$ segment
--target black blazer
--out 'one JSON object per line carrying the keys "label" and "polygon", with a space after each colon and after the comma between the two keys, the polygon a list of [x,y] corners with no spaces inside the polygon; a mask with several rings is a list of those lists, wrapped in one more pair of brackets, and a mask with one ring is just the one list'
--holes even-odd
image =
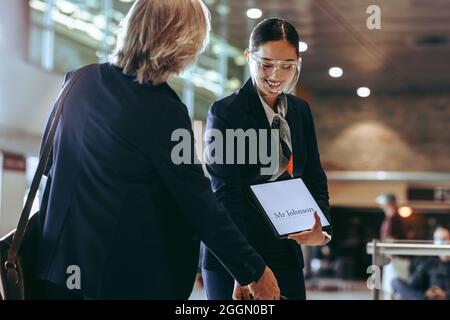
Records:
{"label": "black blazer", "polygon": [[[291,240],[277,240],[250,197],[248,185],[269,180],[271,176],[262,176],[260,170],[263,165],[258,158],[258,163],[241,165],[213,164],[207,165],[213,190],[219,202],[223,204],[251,243],[263,257],[268,265],[274,269],[282,269],[303,268],[304,264],[301,248],[297,243]],[[287,119],[290,126],[293,150],[294,166],[294,177],[301,177],[321,209],[329,220],[329,199],[326,176],[321,166],[311,110],[305,101],[292,95],[287,95],[288,106]],[[209,111],[206,129],[217,129],[224,133],[226,129],[271,129],[259,97],[250,79],[246,84],[237,92],[213,104]],[[221,269],[221,265],[204,244],[202,247],[202,268],[213,270]],[[277,180],[289,178],[287,172]],[[249,159],[248,150],[248,145],[246,151],[246,159]],[[324,228],[325,231],[331,232],[331,228]],[[270,151],[270,139],[268,143]]]}
{"label": "black blazer", "polygon": [[[140,85],[120,69],[109,64],[93,65],[74,86],[65,103],[47,171],[48,180],[39,217],[42,230],[39,245],[39,259],[36,272],[40,278],[65,287],[67,279],[73,273],[67,273],[68,266],[75,265],[81,269],[81,294],[88,298],[185,299],[190,296],[198,266],[199,240],[203,240],[226,265],[229,271],[244,285],[258,279],[265,267],[263,260],[247,242],[225,210],[217,202],[200,165],[187,164],[175,165],[171,159],[172,148],[179,143],[170,139],[175,129],[186,129],[193,145],[193,135],[187,109],[166,82],[160,85]],[[192,160],[194,153],[193,147],[190,155]]]}

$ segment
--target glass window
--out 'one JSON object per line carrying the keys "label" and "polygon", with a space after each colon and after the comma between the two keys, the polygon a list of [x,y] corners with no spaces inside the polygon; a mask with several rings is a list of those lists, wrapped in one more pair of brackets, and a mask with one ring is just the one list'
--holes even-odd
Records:
{"label": "glass window", "polygon": [[[115,46],[116,42],[116,32],[120,23],[131,6],[133,1],[112,0],[30,0],[29,57],[31,62],[51,71],[62,73],[70,71],[84,65],[99,62],[105,62]],[[193,116],[198,119],[205,119],[207,111],[213,100],[225,96],[238,89],[242,84],[244,74],[245,62],[242,51],[233,47],[212,33],[210,44],[205,52],[201,55],[189,76],[185,73],[171,80],[171,84],[180,97],[184,96],[183,91],[192,88],[194,97],[194,109]],[[192,81],[192,86],[185,86],[187,81]]]}

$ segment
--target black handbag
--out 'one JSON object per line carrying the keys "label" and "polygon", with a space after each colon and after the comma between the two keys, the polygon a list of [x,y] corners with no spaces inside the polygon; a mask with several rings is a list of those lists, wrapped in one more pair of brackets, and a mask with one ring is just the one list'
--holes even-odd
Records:
{"label": "black handbag", "polygon": [[66,97],[75,83],[92,65],[89,65],[78,70],[75,74],[65,85],[60,95],[60,97],[44,146],[43,146],[40,158],[24,207],[21,214],[17,228],[0,239],[0,300],[14,300],[45,299],[44,292],[42,285],[42,281],[35,276],[35,266],[37,251],[37,246],[39,231],[38,215],[37,213],[30,217],[32,206],[35,198],[52,149],[54,138],[61,114],[63,105]]}

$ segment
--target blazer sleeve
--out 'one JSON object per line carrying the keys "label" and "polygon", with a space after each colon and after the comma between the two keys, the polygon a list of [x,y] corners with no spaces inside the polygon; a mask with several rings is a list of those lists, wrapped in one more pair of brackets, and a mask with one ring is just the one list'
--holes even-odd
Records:
{"label": "blazer sleeve", "polygon": [[262,258],[247,241],[224,208],[218,204],[211,189],[209,179],[205,177],[200,164],[188,163],[175,164],[171,156],[175,147],[181,141],[173,141],[172,135],[175,131],[183,133],[187,140],[187,145],[192,146],[188,151],[191,162],[196,159],[194,144],[194,137],[189,116],[186,107],[181,102],[177,103],[162,96],[157,100],[159,103],[158,114],[151,114],[155,117],[149,120],[149,128],[152,128],[147,143],[146,152],[171,195],[193,228],[200,238],[212,252],[223,264],[230,274],[243,286],[259,279],[265,268],[265,263]]}
{"label": "blazer sleeve", "polygon": [[[40,157],[42,154],[44,145],[47,139],[48,133],[49,131],[55,115],[56,109],[60,100],[60,97],[63,89],[72,72],[70,72],[66,74],[64,79],[62,88],[60,93],[55,103],[48,119],[47,122],[44,132],[40,147]],[[50,153],[49,158],[44,171],[44,176],[48,176],[53,163],[53,148]]]}
{"label": "blazer sleeve", "polygon": [[327,177],[321,165],[320,157],[313,118],[310,107],[306,103],[306,119],[305,123],[307,140],[308,156],[304,176],[304,181],[309,190],[327,219],[330,223],[330,227],[325,227],[322,229],[332,236],[332,224],[329,212],[330,212],[329,197],[327,182]]}
{"label": "blazer sleeve", "polygon": [[[221,163],[212,163],[205,165],[210,175],[211,185],[217,199],[227,210],[243,234],[246,236],[248,235],[248,229],[243,217],[245,196],[242,189],[243,181],[241,177],[240,169],[238,165]],[[208,115],[206,127],[206,130],[218,130],[224,138],[226,135],[226,129],[233,128],[226,119],[224,115],[220,114],[220,105],[216,103],[210,108]],[[205,144],[206,149],[214,142],[209,139],[206,139]],[[226,145],[226,141],[223,141],[224,150],[228,150],[228,146]],[[236,149],[234,154],[237,154]]]}

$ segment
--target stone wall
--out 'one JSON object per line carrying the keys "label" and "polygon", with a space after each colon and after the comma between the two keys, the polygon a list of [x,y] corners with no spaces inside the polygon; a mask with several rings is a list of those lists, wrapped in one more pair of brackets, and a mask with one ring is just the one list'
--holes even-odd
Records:
{"label": "stone wall", "polygon": [[450,172],[450,95],[412,95],[408,94],[390,95],[373,95],[367,98],[360,98],[356,96],[328,95],[318,95],[308,98],[314,116],[320,151],[324,167],[329,170],[359,170],[414,171],[438,171]]}

